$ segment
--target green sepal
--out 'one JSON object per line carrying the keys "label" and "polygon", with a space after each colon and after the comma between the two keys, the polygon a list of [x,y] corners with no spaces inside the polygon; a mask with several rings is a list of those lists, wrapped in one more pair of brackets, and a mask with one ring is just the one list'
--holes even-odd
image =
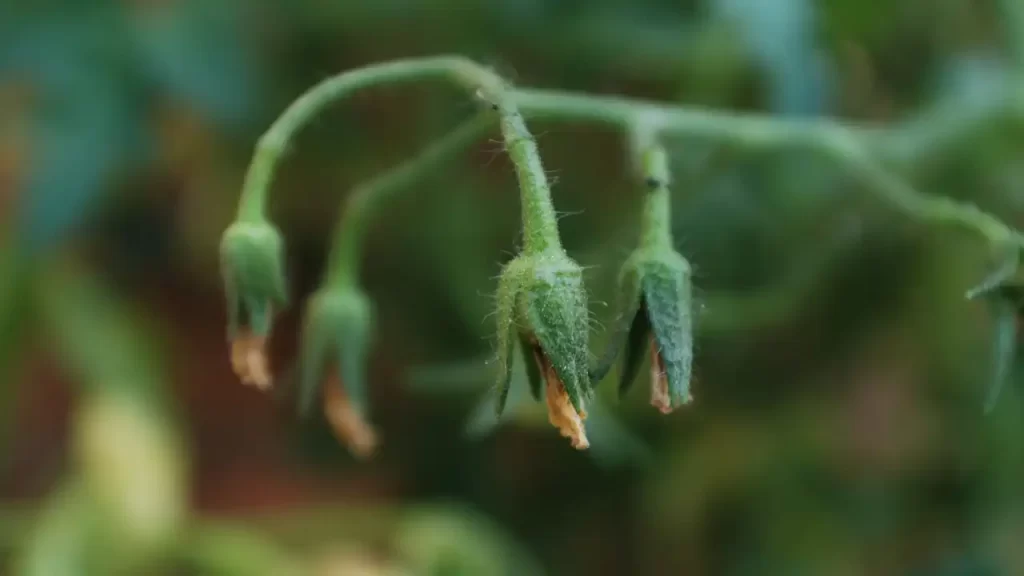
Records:
{"label": "green sepal", "polygon": [[645,353],[648,349],[652,329],[648,318],[648,314],[645,306],[641,305],[632,322],[628,334],[628,338],[625,345],[623,367],[621,375],[619,390],[620,396],[624,395],[636,379],[640,368],[644,361]]}
{"label": "green sepal", "polygon": [[519,337],[520,348],[526,371],[528,381],[532,397],[539,402],[542,398],[544,393],[544,385],[543,376],[540,371],[534,350],[535,344],[528,339],[525,335],[520,332]]}
{"label": "green sepal", "polygon": [[524,298],[520,301],[522,308],[521,312],[528,330],[536,337],[541,349],[565,387],[568,397],[575,410],[581,414],[585,413],[585,403],[592,394],[589,378],[588,318],[587,297],[583,283],[582,269],[561,250],[546,252],[530,257],[531,267],[525,281]]}
{"label": "green sepal", "polygon": [[228,336],[233,339],[242,325],[248,325],[256,334],[265,336],[269,333],[273,314],[273,306],[284,307],[288,302],[284,269],[284,244],[280,232],[267,221],[248,222],[236,221],[223,234],[220,246],[221,267],[228,309]]}
{"label": "green sepal", "polygon": [[693,353],[693,334],[691,300],[690,269],[686,259],[673,250],[663,250],[645,263],[641,286],[645,307],[666,372],[672,408],[689,403],[692,399],[690,393],[690,383]]}
{"label": "green sepal", "polygon": [[989,299],[993,317],[993,360],[992,379],[989,385],[984,404],[984,412],[989,413],[994,409],[1003,388],[1011,376],[1016,359],[1018,341],[1017,326],[1017,319],[1018,307],[1013,298],[1000,294]]}
{"label": "green sepal", "polygon": [[333,364],[348,395],[356,410],[365,415],[367,409],[366,378],[366,364],[374,328],[374,314],[372,304],[363,293],[353,288],[328,287],[321,290],[311,298],[307,306],[300,352],[299,379],[300,412],[303,416],[308,415],[329,367]]}
{"label": "green sepal", "polygon": [[616,361],[623,347],[627,342],[627,338],[634,323],[641,305],[640,272],[638,265],[639,260],[635,257],[629,257],[624,264],[619,275],[618,314],[613,324],[612,331],[605,351],[594,367],[589,372],[589,376],[592,386],[596,387],[607,375]]}
{"label": "green sepal", "polygon": [[513,364],[513,354],[517,336],[516,315],[517,303],[522,287],[524,273],[527,267],[527,259],[518,257],[508,263],[503,269],[499,279],[497,294],[497,311],[496,316],[498,377],[495,410],[496,415],[500,417],[505,409],[512,378]]}

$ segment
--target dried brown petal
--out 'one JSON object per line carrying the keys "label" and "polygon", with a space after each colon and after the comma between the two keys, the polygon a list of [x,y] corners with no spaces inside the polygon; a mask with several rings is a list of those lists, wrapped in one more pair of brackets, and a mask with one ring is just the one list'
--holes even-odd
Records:
{"label": "dried brown petal", "polygon": [[243,383],[254,386],[261,390],[269,390],[272,384],[272,377],[269,369],[266,351],[266,337],[257,335],[246,329],[242,329],[231,343],[231,361],[233,370]]}
{"label": "dried brown petal", "polygon": [[571,444],[575,449],[582,450],[589,448],[589,444],[583,423],[587,416],[585,412],[578,414],[572,405],[563,383],[559,378],[553,366],[542,353],[535,349],[535,354],[546,384],[546,398],[549,420],[552,425],[559,429],[561,435],[570,439]]}
{"label": "dried brown petal", "polygon": [[650,399],[651,405],[658,409],[662,414],[670,414],[674,409],[671,404],[671,399],[669,393],[667,374],[662,356],[655,340],[652,336],[650,339],[651,363],[651,395]]}
{"label": "dried brown petal", "polygon": [[337,375],[333,374],[324,385],[324,413],[335,435],[356,457],[365,458],[371,455],[377,447],[378,442],[375,430],[367,423],[359,412],[354,408]]}

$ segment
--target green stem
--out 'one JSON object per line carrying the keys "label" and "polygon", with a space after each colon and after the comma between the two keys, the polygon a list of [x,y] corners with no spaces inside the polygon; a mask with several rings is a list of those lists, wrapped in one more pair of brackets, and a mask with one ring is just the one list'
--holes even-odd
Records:
{"label": "green stem", "polygon": [[465,149],[494,124],[491,114],[481,114],[468,120],[410,160],[356,187],[348,197],[347,206],[337,224],[328,274],[328,283],[335,286],[354,284],[358,274],[362,241],[369,224],[387,201],[398,191],[411,186],[421,179],[431,170],[445,163]]}
{"label": "green stem", "polygon": [[550,249],[561,249],[556,216],[547,179],[535,141],[513,99],[506,94],[494,94],[494,102],[500,116],[501,131],[505,141],[506,149],[515,167],[521,194],[523,237],[523,253],[528,254],[538,254]]}
{"label": "green stem", "polygon": [[670,192],[671,176],[669,168],[667,152],[653,131],[641,130],[634,134],[633,150],[634,160],[640,173],[641,181],[646,191],[640,228],[641,232],[640,245],[646,248],[663,247],[672,248]]}
{"label": "green stem", "polygon": [[[961,205],[948,199],[924,196],[882,167],[876,157],[899,163],[913,163],[929,157],[933,151],[1002,120],[1024,117],[1024,94],[1016,83],[999,105],[955,122],[939,137],[916,121],[888,130],[878,127],[857,127],[826,120],[800,120],[673,106],[643,100],[507,87],[499,76],[471,61],[456,55],[395,61],[347,72],[320,83],[295,101],[260,140],[245,182],[239,210],[239,219],[263,220],[266,196],[278,162],[296,132],[327,106],[366,87],[438,78],[454,83],[486,100],[499,114],[502,134],[519,179],[523,212],[524,250],[531,253],[561,247],[549,187],[535,142],[525,124],[521,110],[533,117],[597,123],[631,130],[642,123],[665,135],[676,134],[713,139],[750,147],[799,147],[823,151],[855,172],[875,194],[914,217],[957,224],[980,232],[986,239],[1011,255],[986,285],[1006,278],[1008,270],[1015,269],[1016,252],[1024,243],[1024,238],[996,219],[972,206]],[[358,239],[377,202],[365,199],[374,195],[374,190],[358,194],[350,208],[355,214],[342,220],[354,228],[353,232],[339,231],[334,268],[339,281],[353,278]],[[398,184],[403,185],[410,179],[399,173]],[[387,183],[391,174],[381,177]],[[1015,15],[1020,8],[1012,4]]]}
{"label": "green stem", "polygon": [[439,56],[427,58],[400,60],[346,72],[322,81],[295,100],[259,140],[243,185],[238,215],[239,220],[258,221],[265,219],[266,200],[277,166],[296,133],[327,107],[361,90],[374,86],[389,85],[433,79],[447,80],[472,92],[498,82],[495,75],[483,67],[461,56]]}
{"label": "green stem", "polygon": [[[732,143],[742,146],[769,148],[800,148],[811,149],[833,146],[853,138],[880,158],[902,164],[914,164],[930,158],[952,143],[962,142],[978,132],[1013,119],[1024,119],[1024,85],[1012,85],[1003,98],[995,99],[998,103],[979,112],[942,109],[913,118],[893,127],[842,123],[827,119],[795,119],[775,117],[763,114],[726,111],[708,108],[676,106],[654,101],[624,97],[573,93],[554,90],[518,88],[513,93],[520,108],[533,119],[586,122],[617,128],[628,128],[640,121],[654,125],[662,136],[681,135]],[[942,124],[945,128],[936,128],[936,123]]]}

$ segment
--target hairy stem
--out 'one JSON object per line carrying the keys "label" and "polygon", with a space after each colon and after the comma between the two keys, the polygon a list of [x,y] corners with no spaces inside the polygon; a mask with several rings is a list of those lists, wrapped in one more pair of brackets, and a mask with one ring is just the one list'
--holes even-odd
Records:
{"label": "hairy stem", "polygon": [[[526,251],[541,251],[551,247],[560,247],[555,213],[551,200],[549,187],[535,142],[526,125],[511,91],[502,79],[486,68],[458,55],[401,60],[346,72],[319,83],[295,100],[260,139],[244,182],[238,215],[239,220],[258,221],[265,218],[266,198],[279,162],[298,131],[327,107],[367,87],[435,79],[446,80],[489,102],[500,117],[500,125],[508,153],[515,166],[522,196],[524,239]],[[343,262],[351,259],[344,246],[338,258]],[[399,173],[399,185],[406,178]],[[347,272],[338,272],[343,279]],[[364,226],[362,220],[358,220],[358,226]]]}
{"label": "hairy stem", "polygon": [[502,93],[494,102],[501,119],[500,124],[507,151],[515,167],[521,194],[523,237],[523,249],[526,254],[537,254],[553,248],[562,249],[558,232],[556,215],[551,198],[550,189],[535,141],[513,99]]}
{"label": "hairy stem", "polygon": [[647,191],[643,206],[640,245],[646,247],[672,247],[670,193],[671,176],[669,168],[667,151],[659,141],[653,130],[639,129],[632,136],[632,154],[643,185]]}
{"label": "hairy stem", "polygon": [[389,199],[397,192],[413,185],[431,171],[456,156],[481,137],[484,132],[494,124],[491,114],[481,114],[466,121],[411,159],[380,175],[357,186],[349,195],[347,205],[337,225],[328,273],[328,282],[333,285],[351,284],[355,282],[358,273],[362,240],[370,223]]}

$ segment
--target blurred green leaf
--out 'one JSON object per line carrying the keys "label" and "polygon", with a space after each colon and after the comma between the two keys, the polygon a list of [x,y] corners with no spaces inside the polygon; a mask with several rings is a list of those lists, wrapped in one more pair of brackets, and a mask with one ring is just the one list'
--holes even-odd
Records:
{"label": "blurred green leaf", "polygon": [[259,98],[265,93],[256,50],[256,37],[246,37],[247,24],[255,22],[250,3],[231,0],[212,2],[200,0],[183,0],[142,6],[134,10],[131,20],[133,38],[139,52],[139,60],[145,75],[152,80],[170,97],[193,106],[207,118],[218,124],[237,127],[252,120],[262,103]]}

